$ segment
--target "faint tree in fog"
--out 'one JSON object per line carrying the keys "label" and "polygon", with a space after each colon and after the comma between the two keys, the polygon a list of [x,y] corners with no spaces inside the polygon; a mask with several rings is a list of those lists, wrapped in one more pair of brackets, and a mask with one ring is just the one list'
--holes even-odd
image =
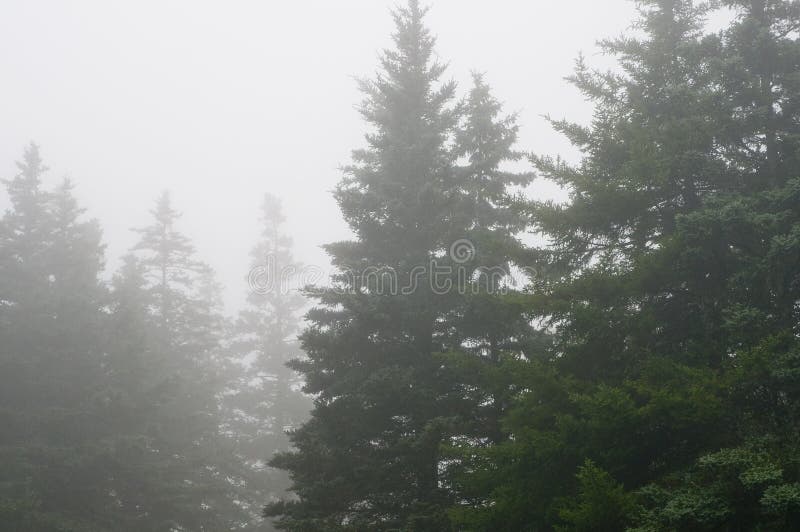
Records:
{"label": "faint tree in fog", "polygon": [[216,396],[221,385],[219,373],[220,342],[225,328],[219,301],[219,289],[208,266],[196,259],[193,245],[177,228],[179,214],[172,208],[169,195],[165,193],[158,200],[151,225],[138,230],[141,237],[113,282],[111,351],[109,365],[118,416],[117,432],[126,436],[118,451],[126,458],[116,463],[119,482],[115,490],[120,512],[127,512],[131,529],[227,530],[244,526],[249,516],[238,506],[240,469],[226,438],[219,433],[220,415]]}
{"label": "faint tree in fog", "polygon": [[[251,252],[251,270],[263,271],[264,286],[251,286],[247,296],[246,308],[241,311],[232,328],[228,389],[223,396],[224,426],[236,443],[236,451],[252,471],[248,478],[251,509],[259,519],[264,501],[284,496],[290,482],[284,473],[268,467],[267,463],[275,453],[289,450],[289,440],[285,432],[295,428],[306,418],[311,406],[310,399],[300,391],[301,383],[297,374],[286,366],[287,362],[301,355],[296,337],[300,321],[299,315],[305,299],[287,283],[299,267],[292,254],[292,241],[283,230],[284,217],[279,199],[266,193],[261,208],[261,237]],[[260,525],[271,530],[269,521]]]}
{"label": "faint tree in fog", "polygon": [[25,151],[16,177],[4,181],[12,204],[0,222],[0,427],[0,523],[14,530],[62,530],[67,524],[76,528],[93,524],[85,512],[86,507],[101,508],[108,501],[103,452],[98,443],[107,434],[101,421],[105,406],[98,400],[102,390],[102,312],[105,290],[99,278],[103,263],[103,249],[98,222],[83,220],[84,210],[75,202],[70,184],[65,181],[53,192],[43,189],[41,179],[46,170],[36,144],[31,144]]}

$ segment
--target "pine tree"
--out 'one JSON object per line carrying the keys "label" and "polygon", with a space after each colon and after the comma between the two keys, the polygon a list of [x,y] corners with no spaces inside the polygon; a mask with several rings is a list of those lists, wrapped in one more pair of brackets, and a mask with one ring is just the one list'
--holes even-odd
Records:
{"label": "pine tree", "polygon": [[800,40],[795,30],[800,22],[800,7],[795,2],[754,0],[725,2],[738,16],[720,35],[720,61],[711,64],[727,113],[720,114],[718,146],[734,185],[706,201],[701,208],[680,220],[675,254],[678,278],[711,318],[706,321],[707,335],[715,339],[724,355],[721,371],[726,390],[724,406],[730,414],[727,446],[709,449],[689,466],[647,487],[645,521],[648,526],[793,529],[800,525],[798,481],[800,474],[790,456],[796,456],[798,423],[796,414],[800,399],[797,374],[798,272],[800,198],[796,173],[798,146],[797,104],[798,100],[797,66],[800,62]]}
{"label": "pine tree", "polygon": [[[84,221],[85,209],[81,208],[73,194],[73,183],[64,179],[50,196],[48,206],[53,224],[47,260],[53,271],[50,277],[52,294],[53,334],[57,336],[60,349],[69,349],[76,353],[91,353],[91,358],[86,360],[93,365],[100,361],[101,325],[104,321],[101,311],[106,302],[106,288],[99,277],[104,268],[104,248],[101,229],[97,220]],[[74,376],[77,380],[82,373],[91,371],[90,367],[82,367],[73,360],[68,367],[62,368],[65,372],[74,372]],[[64,373],[64,377],[73,373]]]}
{"label": "pine tree", "polygon": [[[475,492],[489,495],[458,516],[464,529],[591,528],[637,526],[647,529],[725,529],[776,526],[790,529],[796,521],[796,468],[782,459],[796,451],[796,426],[785,408],[795,399],[796,385],[790,369],[796,360],[796,291],[796,186],[790,178],[796,140],[794,119],[796,47],[796,6],[789,2],[729,2],[741,16],[719,35],[704,35],[701,22],[708,7],[681,0],[641,1],[640,34],[603,42],[603,50],[618,57],[621,73],[594,73],[580,60],[572,81],[595,105],[594,121],[586,127],[559,120],[552,123],[585,154],[576,167],[548,157],[532,158],[540,174],[565,186],[572,196],[567,204],[533,202],[530,221],[550,241],[536,250],[533,265],[544,274],[528,299],[532,316],[544,321],[556,341],[548,357],[518,362],[510,388],[519,390],[502,423],[514,438],[480,456],[466,482]],[[591,477],[586,477],[586,459],[593,463]],[[776,430],[775,418],[791,424]]]}
{"label": "pine tree", "polygon": [[99,332],[103,319],[101,308],[106,294],[99,277],[103,263],[103,248],[98,223],[85,220],[67,181],[51,193],[42,188],[41,178],[46,170],[36,145],[30,144],[18,166],[20,174],[6,182],[11,204],[0,226],[0,277],[0,420],[4,426],[0,440],[0,497],[3,527],[40,530],[85,529],[100,525],[85,514],[87,508],[104,499],[103,454],[96,444],[103,434],[102,424],[97,422],[103,407],[96,402],[101,380],[102,344]]}
{"label": "pine tree", "polygon": [[176,224],[180,214],[172,208],[169,194],[165,191],[160,197],[152,214],[154,218],[154,224],[137,230],[141,236],[140,241],[132,250],[139,254],[152,293],[153,313],[157,318],[164,349],[188,347],[187,352],[191,357],[194,353],[193,342],[192,301],[198,280],[207,267],[194,258],[194,249],[188,238],[176,230]]}
{"label": "pine tree", "polygon": [[298,452],[281,455],[272,462],[291,471],[299,500],[269,505],[266,514],[281,516],[278,525],[290,529],[442,529],[450,526],[445,511],[455,493],[443,470],[454,457],[442,453],[442,443],[456,437],[501,441],[505,436],[498,425],[506,393],[496,381],[488,390],[475,387],[495,379],[501,356],[520,356],[532,338],[522,305],[504,299],[500,293],[510,281],[512,262],[518,261],[523,248],[515,236],[523,225],[511,187],[526,184],[531,176],[509,172],[503,166],[522,157],[513,148],[517,132],[514,116],[506,117],[480,76],[475,76],[474,88],[464,103],[453,104],[455,84],[438,82],[445,68],[432,59],[434,40],[421,22],[425,11],[414,1],[395,13],[395,49],[385,51],[377,80],[361,82],[366,97],[361,112],[373,129],[367,136],[368,148],[356,152],[336,195],[344,216],[359,239],[326,247],[340,271],[333,288],[314,291],[321,305],[308,315],[313,324],[301,337],[309,360],[293,364],[306,376],[306,391],[318,395],[311,419],[292,437]]}
{"label": "pine tree", "polygon": [[458,154],[466,162],[457,169],[461,176],[458,205],[454,208],[453,238],[460,232],[475,248],[475,258],[461,266],[467,283],[455,291],[452,309],[440,321],[440,330],[449,351],[444,358],[444,366],[450,385],[449,402],[444,409],[451,424],[449,438],[452,454],[448,457],[446,483],[465,507],[485,503],[485,494],[464,479],[464,472],[475,469],[475,460],[482,460],[487,449],[506,441],[510,434],[502,428],[502,420],[513,396],[512,390],[514,362],[521,358],[534,358],[544,350],[548,336],[535,331],[531,325],[517,285],[531,281],[524,272],[515,272],[513,267],[525,262],[526,249],[517,237],[525,228],[526,221],[521,212],[522,199],[512,193],[513,187],[529,184],[531,174],[510,172],[503,167],[522,158],[522,154],[514,150],[518,129],[515,116],[502,116],[502,106],[492,95],[482,76],[474,75],[474,84],[465,103],[464,118],[456,137]]}
{"label": "pine tree", "polygon": [[[443,527],[442,503],[446,500],[439,485],[439,447],[442,430],[437,421],[436,379],[440,364],[433,355],[442,349],[434,344],[434,329],[439,313],[429,278],[431,259],[449,249],[448,232],[455,155],[449,145],[459,116],[452,106],[454,83],[438,83],[445,67],[433,59],[434,40],[421,22],[425,11],[415,1],[395,12],[394,49],[384,52],[381,72],[375,80],[360,83],[365,96],[360,112],[373,129],[366,137],[368,147],[354,152],[353,160],[335,196],[357,240],[329,245],[326,249],[341,272],[334,288],[318,290],[315,294],[322,304],[308,315],[312,325],[301,337],[308,358],[293,365],[304,374],[307,392],[317,396],[310,420],[292,436],[297,452],[278,456],[272,464],[290,470],[298,500],[270,505],[266,513],[281,516],[278,525],[290,529],[429,529]],[[386,274],[405,285],[416,270],[421,272],[416,289],[403,294],[381,286]]]}
{"label": "pine tree", "polygon": [[117,512],[130,530],[155,529],[228,530],[248,523],[248,516],[236,502],[239,465],[227,440],[221,434],[217,395],[220,390],[218,370],[223,322],[219,309],[218,288],[209,267],[195,258],[192,243],[177,229],[178,213],[172,208],[169,195],[165,193],[159,199],[153,214],[153,224],[137,231],[143,236],[115,279],[111,319],[115,334],[111,341],[111,355],[107,366],[111,385],[108,391],[110,406],[117,415],[115,426],[115,451],[112,455],[114,484]]}
{"label": "pine tree", "polygon": [[[41,187],[41,177],[47,169],[41,158],[38,146],[32,143],[24,152],[23,160],[17,163],[19,174],[12,179],[4,181],[11,204],[2,221],[2,255],[1,255],[3,274],[0,278],[2,283],[3,321],[9,330],[16,329],[21,333],[17,337],[31,341],[34,336],[31,330],[22,331],[17,327],[30,327],[40,324],[44,317],[35,314],[46,310],[37,304],[45,299],[44,295],[49,284],[50,271],[44,258],[47,253],[49,232],[51,222],[48,210],[48,195]],[[21,351],[27,350],[24,346],[18,346]],[[10,351],[12,345],[6,344]]]}
{"label": "pine tree", "polygon": [[[236,442],[236,451],[251,471],[246,480],[250,506],[258,520],[263,501],[282,497],[289,486],[288,478],[281,472],[266,466],[275,453],[289,451],[289,440],[285,432],[300,426],[311,407],[310,400],[300,392],[301,383],[297,375],[286,366],[289,361],[300,356],[296,337],[299,327],[299,313],[305,302],[292,283],[297,281],[301,266],[293,259],[291,239],[281,229],[285,220],[279,198],[266,194],[263,201],[261,221],[263,225],[260,240],[251,252],[250,289],[247,298],[247,307],[239,313],[229,345],[231,355],[228,388],[223,401],[225,428]],[[270,527],[269,522],[263,522],[260,527]]]}
{"label": "pine tree", "polygon": [[732,185],[725,162],[717,156],[716,134],[720,108],[709,63],[720,51],[717,40],[702,37],[703,9],[681,0],[640,1],[639,37],[626,36],[600,43],[604,52],[618,57],[621,72],[598,73],[579,60],[572,82],[596,106],[593,121],[588,127],[557,120],[551,123],[585,154],[576,167],[546,156],[532,159],[541,176],[565,186],[570,193],[569,203],[533,202],[531,221],[550,242],[536,250],[534,266],[545,275],[530,298],[532,315],[544,322],[557,340],[548,356],[520,365],[514,388],[524,390],[506,416],[506,425],[515,438],[489,455],[498,474],[488,479],[478,472],[472,480],[493,494],[472,514],[473,522],[498,529],[523,526],[552,527],[570,511],[562,498],[577,497],[576,471],[588,459],[624,487],[640,486],[666,472],[682,467],[697,453],[726,441],[725,418],[719,395],[722,387],[711,368],[721,360],[722,352],[715,336],[706,334],[715,319],[691,293],[671,284],[676,265],[667,257],[682,217],[698,209],[706,199]]}

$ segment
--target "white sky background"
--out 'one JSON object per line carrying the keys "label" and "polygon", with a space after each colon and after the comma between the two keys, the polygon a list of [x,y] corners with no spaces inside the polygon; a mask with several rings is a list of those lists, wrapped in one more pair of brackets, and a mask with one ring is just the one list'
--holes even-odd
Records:
{"label": "white sky background", "polygon": [[[0,14],[0,177],[12,177],[24,147],[31,139],[39,143],[50,171],[45,182],[49,186],[67,175],[74,180],[80,200],[103,225],[109,268],[116,268],[119,258],[138,238],[130,229],[150,222],[149,211],[161,190],[170,189],[176,208],[184,214],[180,228],[195,241],[200,256],[215,268],[226,290],[228,310],[235,310],[247,290],[248,253],[258,235],[259,202],[266,191],[282,197],[298,259],[327,269],[328,260],[318,246],[350,235],[330,194],[340,178],[339,166],[348,163],[351,149],[362,146],[365,128],[354,106],[361,100],[354,77],[371,75],[377,68],[379,50],[389,45],[391,0],[216,1],[2,0]],[[587,122],[591,108],[562,78],[571,72],[574,58],[583,50],[591,64],[607,67],[610,61],[598,55],[595,40],[619,34],[632,22],[635,6],[626,0],[493,0],[432,0],[427,23],[438,37],[438,56],[451,65],[448,72],[467,91],[470,70],[482,71],[509,111],[520,111],[522,150],[576,157],[565,140],[553,134],[540,115],[547,114]],[[531,194],[553,196],[554,188],[538,183]],[[4,210],[8,199],[0,192],[0,209]]]}

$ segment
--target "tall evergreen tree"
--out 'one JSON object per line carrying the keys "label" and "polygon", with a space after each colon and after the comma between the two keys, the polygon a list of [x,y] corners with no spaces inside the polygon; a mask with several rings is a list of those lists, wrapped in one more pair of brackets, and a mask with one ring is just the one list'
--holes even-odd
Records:
{"label": "tall evergreen tree", "polygon": [[149,305],[150,321],[154,324],[151,368],[158,378],[145,393],[151,410],[143,420],[151,469],[161,471],[147,491],[147,500],[143,507],[154,526],[168,526],[198,530],[219,530],[232,528],[245,518],[235,502],[236,488],[229,481],[238,471],[231,449],[219,432],[220,418],[216,397],[220,386],[217,367],[223,323],[219,308],[219,297],[210,267],[195,258],[194,246],[177,228],[179,213],[173,209],[169,194],[165,192],[159,199],[153,212],[153,224],[138,230],[142,239],[132,248],[140,263]]}
{"label": "tall evergreen tree", "polygon": [[46,170],[36,145],[31,144],[25,151],[17,176],[5,182],[12,204],[0,223],[0,407],[3,429],[0,439],[0,501],[2,528],[39,530],[90,529],[99,525],[86,515],[86,509],[104,498],[103,457],[96,443],[104,429],[97,421],[103,407],[96,402],[101,375],[102,344],[99,333],[105,292],[99,277],[103,264],[103,247],[97,222],[83,220],[83,210],[78,206],[66,181],[52,193],[43,189],[41,179]]}
{"label": "tall evergreen tree", "polygon": [[[530,361],[517,368],[515,387],[524,391],[505,421],[515,438],[489,454],[489,460],[500,473],[487,482],[484,473],[477,473],[472,480],[492,494],[475,506],[472,524],[478,528],[550,527],[579,515],[565,500],[580,497],[581,482],[598,482],[607,473],[627,486],[640,486],[666,472],[682,467],[698,452],[724,442],[726,420],[718,397],[721,387],[711,368],[721,360],[715,336],[706,334],[712,318],[689,291],[668,284],[670,262],[659,255],[669,251],[681,217],[699,208],[705,198],[731,185],[725,162],[718,157],[715,139],[720,110],[709,61],[720,52],[717,40],[701,36],[703,9],[681,0],[640,1],[642,37],[625,37],[600,43],[604,51],[619,58],[620,73],[596,73],[579,60],[572,81],[596,107],[590,127],[554,120],[555,129],[567,136],[585,155],[577,167],[546,157],[532,158],[540,174],[568,188],[570,203],[533,202],[532,221],[550,242],[536,251],[536,269],[550,275],[537,285],[531,309],[555,334],[556,343],[548,358]],[[618,520],[611,525],[599,505],[595,526],[625,528],[631,515],[608,508]],[[589,458],[593,464],[574,476]],[[690,400],[684,394],[688,387],[695,392]]]}
{"label": "tall evergreen tree", "polygon": [[[215,338],[201,338],[196,335],[197,313],[206,309],[196,309],[193,303],[197,302],[202,306],[213,305],[213,300],[197,301],[199,284],[209,268],[194,257],[194,248],[189,239],[177,230],[176,224],[180,216],[172,207],[169,193],[164,192],[158,200],[156,207],[152,212],[153,224],[137,230],[142,238],[133,249],[141,258],[153,303],[152,311],[157,320],[164,349],[175,349],[189,356],[202,356],[203,352],[214,345]],[[198,350],[196,343],[206,339],[211,345],[200,345]],[[181,363],[186,361],[176,357],[174,362]]]}
{"label": "tall evergreen tree", "polygon": [[114,282],[111,319],[114,332],[107,367],[109,378],[109,403],[116,413],[113,461],[113,491],[123,526],[131,530],[227,530],[239,528],[250,520],[237,501],[240,467],[227,440],[220,432],[221,416],[218,408],[220,343],[223,326],[216,283],[209,267],[195,258],[192,243],[177,229],[178,213],[172,208],[169,195],[165,193],[159,199],[153,213],[153,224],[137,231],[142,235]]}
{"label": "tall evergreen tree", "polygon": [[[266,193],[262,206],[262,232],[258,242],[251,251],[250,283],[246,308],[240,312],[234,325],[230,342],[229,381],[223,398],[224,426],[236,443],[236,452],[251,470],[246,480],[250,507],[258,520],[265,500],[282,498],[290,484],[284,473],[268,467],[267,463],[275,453],[289,451],[289,439],[286,432],[300,426],[311,407],[311,401],[299,391],[302,385],[296,373],[285,365],[300,355],[297,336],[304,299],[292,284],[297,282],[300,266],[293,257],[292,242],[283,229],[285,218],[278,198]],[[259,524],[261,528],[272,529],[269,520]]]}
{"label": "tall evergreen tree", "polygon": [[673,259],[680,267],[673,282],[681,281],[693,295],[694,306],[705,309],[707,336],[713,338],[723,361],[719,370],[727,391],[723,403],[731,419],[727,427],[728,445],[696,457],[694,463],[647,488],[645,523],[655,526],[791,530],[800,526],[800,472],[791,457],[797,454],[798,350],[797,340],[799,251],[797,214],[800,210],[797,176],[798,131],[798,86],[796,73],[800,60],[800,41],[796,29],[800,23],[800,5],[793,1],[726,1],[737,17],[720,35],[721,60],[712,64],[726,112],[719,122],[719,148],[734,186],[709,198],[701,208],[680,220]]}
{"label": "tall evergreen tree", "polygon": [[[298,500],[271,505],[266,513],[280,516],[279,525],[289,529],[434,528],[442,526],[442,491],[439,485],[439,446],[442,430],[437,424],[436,377],[440,366],[435,357],[434,332],[438,311],[430,285],[430,260],[449,247],[447,231],[455,154],[449,146],[458,117],[451,104],[455,88],[452,83],[438,83],[445,67],[433,59],[434,40],[422,22],[424,10],[414,1],[395,12],[394,49],[383,52],[382,70],[375,80],[361,82],[365,98],[360,111],[373,130],[366,138],[368,147],[353,153],[354,162],[335,194],[343,214],[358,240],[328,245],[327,250],[340,272],[335,287],[314,293],[322,305],[309,314],[312,325],[301,337],[308,359],[293,365],[304,374],[307,392],[317,396],[310,420],[292,436],[297,452],[278,456],[272,464],[290,470]],[[368,275],[369,271],[388,273],[402,285],[419,273],[416,289],[401,294],[381,285],[386,275]]]}
{"label": "tall evergreen tree", "polygon": [[796,141],[793,116],[797,8],[793,2],[730,2],[740,16],[720,35],[703,35],[701,22],[708,7],[681,0],[641,1],[640,36],[605,41],[602,48],[620,59],[621,73],[596,73],[580,62],[572,81],[595,105],[595,117],[589,128],[559,120],[553,125],[585,153],[577,167],[546,157],[532,158],[541,175],[566,186],[572,196],[566,205],[535,201],[530,220],[550,241],[536,251],[536,268],[548,274],[530,298],[531,311],[553,331],[556,342],[548,357],[518,363],[512,387],[520,391],[503,422],[514,438],[479,456],[467,485],[489,496],[458,512],[463,527],[477,530],[563,527],[567,529],[749,529],[775,526],[791,529],[796,519],[796,468],[784,459],[795,449],[790,436],[797,426],[782,430],[756,421],[756,403],[773,419],[793,420],[784,408],[795,400],[795,381],[790,369],[796,356],[792,330],[796,326],[795,261],[795,187],[790,179]]}
{"label": "tall evergreen tree", "polygon": [[442,444],[457,436],[502,440],[499,419],[503,407],[501,386],[475,392],[476,386],[494,378],[481,365],[498,366],[502,352],[517,355],[531,336],[521,305],[506,302],[497,294],[510,277],[512,260],[520,258],[521,246],[514,235],[521,228],[511,187],[527,183],[529,175],[507,172],[502,166],[521,157],[513,149],[517,131],[514,117],[502,117],[501,108],[479,75],[467,100],[454,105],[455,84],[438,82],[445,68],[433,59],[434,40],[421,21],[426,11],[413,1],[395,12],[395,48],[384,53],[381,72],[374,81],[361,82],[366,98],[360,110],[373,130],[366,136],[368,148],[356,151],[335,197],[358,240],[330,245],[326,248],[340,272],[333,287],[312,292],[322,304],[308,315],[313,325],[301,336],[308,359],[293,364],[306,376],[306,390],[317,396],[311,420],[293,435],[297,452],[281,455],[272,462],[291,471],[298,500],[269,505],[267,515],[281,516],[278,525],[290,529],[385,529],[436,530],[449,527],[446,511],[454,494],[443,472],[453,456],[442,453]]}
{"label": "tall evergreen tree", "polygon": [[518,129],[515,115],[503,117],[501,105],[492,95],[482,76],[474,75],[474,84],[464,106],[464,119],[456,135],[458,154],[463,162],[457,169],[461,177],[457,197],[459,201],[454,209],[453,238],[460,234],[474,247],[475,257],[460,266],[465,283],[453,290],[453,307],[439,322],[445,348],[450,351],[443,357],[444,380],[449,383],[448,402],[442,415],[450,422],[449,440],[451,452],[446,461],[444,481],[457,499],[478,504],[484,499],[482,491],[462,482],[464,472],[475,469],[474,458],[488,448],[506,441],[509,435],[502,425],[502,419],[512,399],[512,376],[508,371],[519,358],[537,356],[546,346],[547,335],[534,331],[516,285],[529,282],[528,272],[515,272],[513,267],[525,262],[527,251],[517,236],[525,229],[526,220],[521,211],[522,198],[512,192],[514,187],[528,184],[531,174],[509,172],[506,166],[522,158],[522,154],[514,150]]}

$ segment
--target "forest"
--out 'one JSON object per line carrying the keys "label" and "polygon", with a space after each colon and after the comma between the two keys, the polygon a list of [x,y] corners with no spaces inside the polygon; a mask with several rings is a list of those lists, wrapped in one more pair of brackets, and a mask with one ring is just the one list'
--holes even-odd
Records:
{"label": "forest", "polygon": [[[580,56],[567,80],[593,107],[588,124],[548,117],[553,135],[563,136],[581,155],[576,163],[520,145],[520,117],[496,98],[489,73],[474,73],[468,87],[453,82],[422,3],[410,0],[392,10],[392,45],[380,54],[374,73],[358,79],[363,141],[343,164],[333,196],[353,237],[324,246],[335,273],[320,282],[305,285],[286,218],[314,215],[287,212],[280,197],[262,190],[262,211],[250,213],[261,229],[243,276],[244,305],[231,315],[222,309],[223,286],[181,227],[181,198],[165,190],[148,205],[150,223],[134,229],[137,241],[118,262],[108,257],[102,226],[76,195],[70,178],[46,187],[48,147],[31,142],[19,153],[16,175],[2,176],[9,205],[0,219],[0,532],[428,531],[792,531],[800,526],[800,0],[638,0],[638,15],[624,34],[598,42],[596,49],[616,66],[602,70]],[[535,197],[530,186],[546,180],[565,190],[565,201]],[[723,28],[708,28],[708,19],[727,12]]]}

